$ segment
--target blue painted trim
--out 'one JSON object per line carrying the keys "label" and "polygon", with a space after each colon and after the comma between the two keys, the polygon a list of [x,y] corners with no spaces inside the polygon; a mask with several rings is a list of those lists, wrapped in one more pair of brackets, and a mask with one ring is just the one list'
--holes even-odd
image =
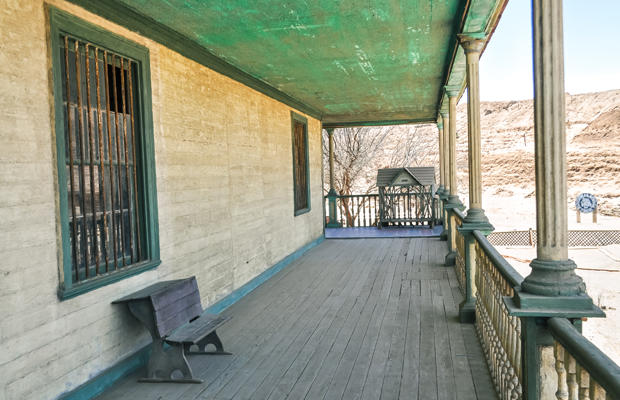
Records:
{"label": "blue painted trim", "polygon": [[263,272],[241,287],[206,309],[206,312],[217,314],[219,313],[233,304],[249,293],[261,284],[295,260],[300,257],[306,252],[321,243],[325,239],[324,235],[314,241],[301,248]]}
{"label": "blue painted trim", "polygon": [[[151,344],[150,344],[83,384],[69,393],[63,393],[56,399],[61,400],[89,400],[99,395],[112,386],[120,380],[126,377],[147,363],[151,353]],[[231,293],[205,310],[207,312],[217,314],[232,305],[295,260],[300,257],[306,252],[324,241],[325,237],[323,235],[299,249],[254,278],[240,288]]]}

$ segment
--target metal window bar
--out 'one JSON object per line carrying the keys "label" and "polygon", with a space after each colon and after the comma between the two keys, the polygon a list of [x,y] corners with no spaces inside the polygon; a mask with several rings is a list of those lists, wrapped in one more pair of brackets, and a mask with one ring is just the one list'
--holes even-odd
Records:
{"label": "metal window bar", "polygon": [[74,283],[109,272],[112,268],[117,269],[141,261],[139,210],[139,197],[137,181],[136,142],[131,61],[90,44],[62,35],[60,49],[64,84],[63,99],[65,110],[65,131],[67,178],[70,199],[68,203],[72,266],[72,278]]}

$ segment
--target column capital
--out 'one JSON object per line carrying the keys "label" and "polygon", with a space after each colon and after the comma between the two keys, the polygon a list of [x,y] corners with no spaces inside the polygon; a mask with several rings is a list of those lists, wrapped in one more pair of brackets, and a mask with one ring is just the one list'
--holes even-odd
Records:
{"label": "column capital", "polygon": [[324,128],[330,136],[333,135],[335,128]]}
{"label": "column capital", "polygon": [[437,124],[436,124],[439,130],[443,130],[443,122],[437,122]]}
{"label": "column capital", "polygon": [[485,45],[486,41],[487,34],[484,32],[478,32],[476,33],[465,33],[456,35],[459,37],[460,43],[464,50],[466,54],[473,53],[480,53]]}
{"label": "column capital", "polygon": [[445,85],[444,88],[448,97],[449,98],[456,97],[460,94],[462,87],[459,85]]}
{"label": "column capital", "polygon": [[444,120],[449,118],[449,109],[441,109],[439,112],[441,116]]}

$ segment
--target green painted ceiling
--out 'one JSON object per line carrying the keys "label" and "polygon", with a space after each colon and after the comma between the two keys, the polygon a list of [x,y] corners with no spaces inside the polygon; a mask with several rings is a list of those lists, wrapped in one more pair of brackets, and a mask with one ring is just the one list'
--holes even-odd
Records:
{"label": "green painted ceiling", "polygon": [[[287,1],[249,0],[115,0],[177,32],[241,70],[318,111],[326,124],[341,124],[365,122],[380,123],[435,120],[449,72],[451,84],[464,77],[464,65],[451,65],[455,58],[456,35],[463,26],[478,30],[484,30],[498,0],[293,0]],[[463,24],[463,13],[469,7],[468,20]]]}

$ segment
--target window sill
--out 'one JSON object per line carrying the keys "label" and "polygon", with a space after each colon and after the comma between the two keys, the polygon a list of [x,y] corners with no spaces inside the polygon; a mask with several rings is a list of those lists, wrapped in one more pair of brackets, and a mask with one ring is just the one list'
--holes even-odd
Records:
{"label": "window sill", "polygon": [[155,268],[161,264],[161,260],[157,260],[153,261],[146,261],[124,269],[115,271],[108,274],[86,280],[74,285],[70,289],[65,289],[64,286],[59,288],[58,292],[58,296],[61,301],[73,298],[80,295],[91,291],[117,282],[130,277]]}
{"label": "window sill", "polygon": [[309,208],[300,209],[302,210],[295,211],[294,216],[298,216],[309,212],[311,211],[311,208],[307,207]]}

